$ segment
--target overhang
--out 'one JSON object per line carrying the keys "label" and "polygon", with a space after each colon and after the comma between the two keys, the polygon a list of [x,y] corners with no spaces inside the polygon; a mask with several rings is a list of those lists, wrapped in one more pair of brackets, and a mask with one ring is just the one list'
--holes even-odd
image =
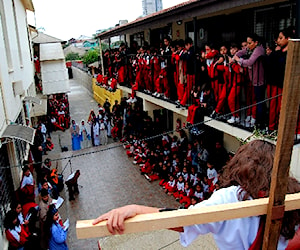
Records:
{"label": "overhang", "polygon": [[35,105],[33,104],[31,109],[30,111],[30,115],[31,117],[35,117],[47,115],[47,99],[40,99],[40,103],[39,105]]}
{"label": "overhang", "polygon": [[52,36],[46,34],[42,32],[38,32],[36,36],[32,39],[33,43],[38,44],[55,43],[59,43],[63,44],[67,42],[65,41]]}
{"label": "overhang", "polygon": [[27,97],[24,97],[23,101],[26,101],[40,105],[41,105],[42,102],[41,99],[37,98],[39,97],[29,96],[25,96]]}
{"label": "overhang", "polygon": [[140,32],[146,29],[152,29],[164,26],[170,24],[179,20],[183,20],[190,19],[194,17],[201,18],[206,18],[224,14],[227,15],[231,13],[237,12],[252,8],[283,2],[289,2],[286,0],[237,0],[228,1],[206,0],[191,0],[166,9],[162,10],[141,18],[135,20],[129,23],[119,26],[107,31],[100,34],[97,37],[101,39],[106,39],[115,36],[123,35],[126,31],[127,34]]}
{"label": "overhang", "polygon": [[33,128],[21,125],[15,124],[11,124],[13,125],[7,125],[7,126],[2,135],[1,138],[9,138],[21,140],[26,142],[32,145],[34,140],[35,130]]}
{"label": "overhang", "polygon": [[55,43],[48,43],[40,44],[40,59],[41,63],[42,61],[59,60],[64,60],[65,58],[62,47],[61,43],[57,42]]}

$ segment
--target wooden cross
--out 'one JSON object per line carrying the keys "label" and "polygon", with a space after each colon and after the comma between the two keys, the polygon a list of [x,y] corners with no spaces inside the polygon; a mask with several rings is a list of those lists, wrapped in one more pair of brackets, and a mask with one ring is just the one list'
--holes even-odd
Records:
{"label": "wooden cross", "polygon": [[[289,167],[299,109],[300,99],[300,40],[290,40],[288,46],[288,53],[287,58],[281,111],[280,116],[278,134],[278,139],[276,147],[269,198],[265,198],[207,207],[203,207],[199,209],[183,210],[179,210],[161,213],[144,214],[138,215],[125,221],[125,229],[124,233],[131,233],[171,228],[226,220],[267,214],[266,225],[264,235],[263,249],[277,249],[277,244],[279,237],[282,221],[283,212],[298,209],[300,209],[300,193],[286,195],[287,185],[287,179],[289,175]],[[76,227],[78,239],[107,236],[111,235],[107,230],[105,221],[93,226],[91,220],[78,221]]]}

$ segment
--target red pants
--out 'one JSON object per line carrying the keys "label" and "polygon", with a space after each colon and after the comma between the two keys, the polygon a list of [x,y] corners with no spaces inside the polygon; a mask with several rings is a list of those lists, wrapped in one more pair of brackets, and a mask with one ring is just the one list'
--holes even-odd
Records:
{"label": "red pants", "polygon": [[217,104],[215,110],[218,113],[223,113],[224,109],[224,105],[226,100],[226,92],[227,88],[226,83],[220,84],[219,82],[216,86],[217,96]]}
{"label": "red pants", "polygon": [[200,105],[196,105],[194,104],[188,107],[188,114],[187,119],[186,121],[192,124],[194,124],[194,119],[196,111],[199,106]]}
{"label": "red pants", "polygon": [[168,184],[168,183],[165,185],[165,189],[169,192],[171,193],[175,191],[176,189],[176,187],[173,187]]}
{"label": "red pants", "polygon": [[159,76],[155,81],[155,91],[158,93],[162,93],[162,90],[161,79]]}
{"label": "red pants", "polygon": [[126,77],[125,70],[125,66],[121,66],[118,71],[118,81],[119,83],[123,83],[125,80],[125,75]]}
{"label": "red pants", "polygon": [[251,82],[247,83],[245,91],[246,99],[246,106],[253,105],[252,107],[248,108],[246,112],[247,116],[252,116],[255,120],[256,118],[256,105],[253,104],[256,104],[254,91],[254,87]]}
{"label": "red pants", "polygon": [[152,181],[158,180],[159,178],[160,177],[156,174],[151,174],[153,175],[149,175],[149,177],[151,180]]}
{"label": "red pants", "polygon": [[133,152],[129,150],[127,150],[126,153],[128,157],[132,157],[133,156]]}
{"label": "red pants", "polygon": [[169,83],[167,77],[163,77],[162,80],[162,81],[164,88],[164,95],[169,98],[170,96],[170,88]]}
{"label": "red pants", "polygon": [[240,108],[240,102],[239,104],[240,98],[240,94],[241,86],[238,85],[234,83],[230,90],[228,97],[228,104],[230,111],[234,117],[239,117],[239,113],[233,113]]}
{"label": "red pants", "polygon": [[178,100],[182,101],[181,100],[183,99],[185,86],[184,85],[184,84],[179,82],[177,86],[177,92]]}
{"label": "red pants", "polygon": [[176,198],[180,198],[182,196],[183,192],[181,191],[177,191],[173,193],[173,196]]}
{"label": "red pants", "polygon": [[173,74],[175,87],[177,88],[178,86],[178,78],[176,70]]}
{"label": "red pants", "polygon": [[219,94],[218,89],[218,81],[216,80],[211,80],[211,86],[214,92],[215,100],[217,103],[218,101],[218,92]]}
{"label": "red pants", "polygon": [[151,173],[153,169],[150,163],[148,162],[146,162],[141,168],[141,170],[140,168],[141,173],[146,174],[150,174]]}
{"label": "red pants", "polygon": [[64,115],[59,115],[58,117],[58,121],[59,125],[60,125],[65,122],[65,118]]}
{"label": "red pants", "polygon": [[65,129],[57,123],[55,122],[56,123],[52,123],[54,127],[59,129],[63,131]]}
{"label": "red pants", "polygon": [[118,135],[118,128],[119,127],[115,126],[111,129],[111,134],[113,138],[116,138]]}
{"label": "red pants", "polygon": [[[278,129],[279,117],[281,106],[282,95],[277,97],[270,100],[269,115],[269,125],[268,129],[272,131],[273,131]],[[271,85],[267,85],[267,95],[270,99],[270,97],[274,97],[281,94],[283,89],[276,86]]]}
{"label": "red pants", "polygon": [[135,93],[138,89],[138,85],[136,81],[136,84],[132,85],[132,89],[131,98],[134,98],[135,97]]}
{"label": "red pants", "polygon": [[191,204],[191,198],[187,196],[182,195],[180,198],[180,201],[179,201],[182,205],[182,203],[186,203],[185,206],[185,208],[188,208]]}
{"label": "red pants", "polygon": [[163,179],[161,179],[159,183],[160,186],[165,186],[165,185],[167,182],[167,180]]}
{"label": "red pants", "polygon": [[183,98],[182,97],[181,102],[180,104],[182,105],[186,105],[187,102],[190,96],[191,91],[193,86],[195,85],[195,75],[187,75],[187,85],[184,91]]}
{"label": "red pants", "polygon": [[151,80],[149,75],[149,71],[147,70],[143,73],[145,85],[146,90],[149,90],[151,93],[153,90],[153,88]]}
{"label": "red pants", "polygon": [[138,85],[142,85],[141,73],[142,72],[138,70],[136,73],[136,77],[135,81]]}

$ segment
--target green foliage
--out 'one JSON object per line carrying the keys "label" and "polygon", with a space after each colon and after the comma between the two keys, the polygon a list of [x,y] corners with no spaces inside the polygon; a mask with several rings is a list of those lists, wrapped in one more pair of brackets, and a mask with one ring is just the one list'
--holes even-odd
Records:
{"label": "green foliage", "polygon": [[66,61],[79,60],[81,59],[78,53],[71,52],[67,54],[65,58]]}
{"label": "green foliage", "polygon": [[101,43],[102,49],[102,51],[104,51],[108,49],[109,49],[109,47],[107,43]]}
{"label": "green foliage", "polygon": [[259,128],[254,127],[254,129],[251,135],[245,139],[240,138],[236,138],[240,141],[241,145],[246,144],[251,141],[257,139],[265,140],[270,142],[272,143],[277,141],[277,135],[278,137],[277,131],[275,131],[268,133],[267,131],[258,129]]}
{"label": "green foliage", "polygon": [[99,53],[97,50],[89,50],[83,57],[83,63],[87,65],[92,63],[98,61],[98,57]]}

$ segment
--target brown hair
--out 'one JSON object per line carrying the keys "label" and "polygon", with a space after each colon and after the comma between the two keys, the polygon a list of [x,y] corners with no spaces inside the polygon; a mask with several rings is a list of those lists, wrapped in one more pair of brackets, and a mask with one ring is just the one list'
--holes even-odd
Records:
{"label": "brown hair", "polygon": [[275,150],[275,146],[268,142],[260,140],[254,140],[240,147],[233,158],[229,162],[223,169],[221,180],[221,187],[228,187],[233,185],[237,186],[241,186],[243,192],[243,197],[241,197],[241,200],[246,200],[250,196],[255,199],[255,198],[259,198],[259,194],[264,190],[268,196],[270,186],[271,178],[271,173],[273,165],[274,156]]}
{"label": "brown hair", "polygon": [[[254,199],[261,198],[261,194],[264,193],[263,197],[269,197],[269,192],[271,180],[271,174],[273,165],[275,150],[275,145],[262,140],[255,140],[240,147],[233,158],[230,161],[222,170],[223,170],[220,180],[222,187],[228,187],[233,185],[241,187],[240,200],[247,200],[250,196]],[[295,210],[291,211],[285,212],[282,226],[281,233],[286,239],[292,239],[295,233],[295,226],[300,223],[300,210]],[[288,180],[287,193],[295,193],[300,192],[300,183],[295,179],[289,176]]]}

